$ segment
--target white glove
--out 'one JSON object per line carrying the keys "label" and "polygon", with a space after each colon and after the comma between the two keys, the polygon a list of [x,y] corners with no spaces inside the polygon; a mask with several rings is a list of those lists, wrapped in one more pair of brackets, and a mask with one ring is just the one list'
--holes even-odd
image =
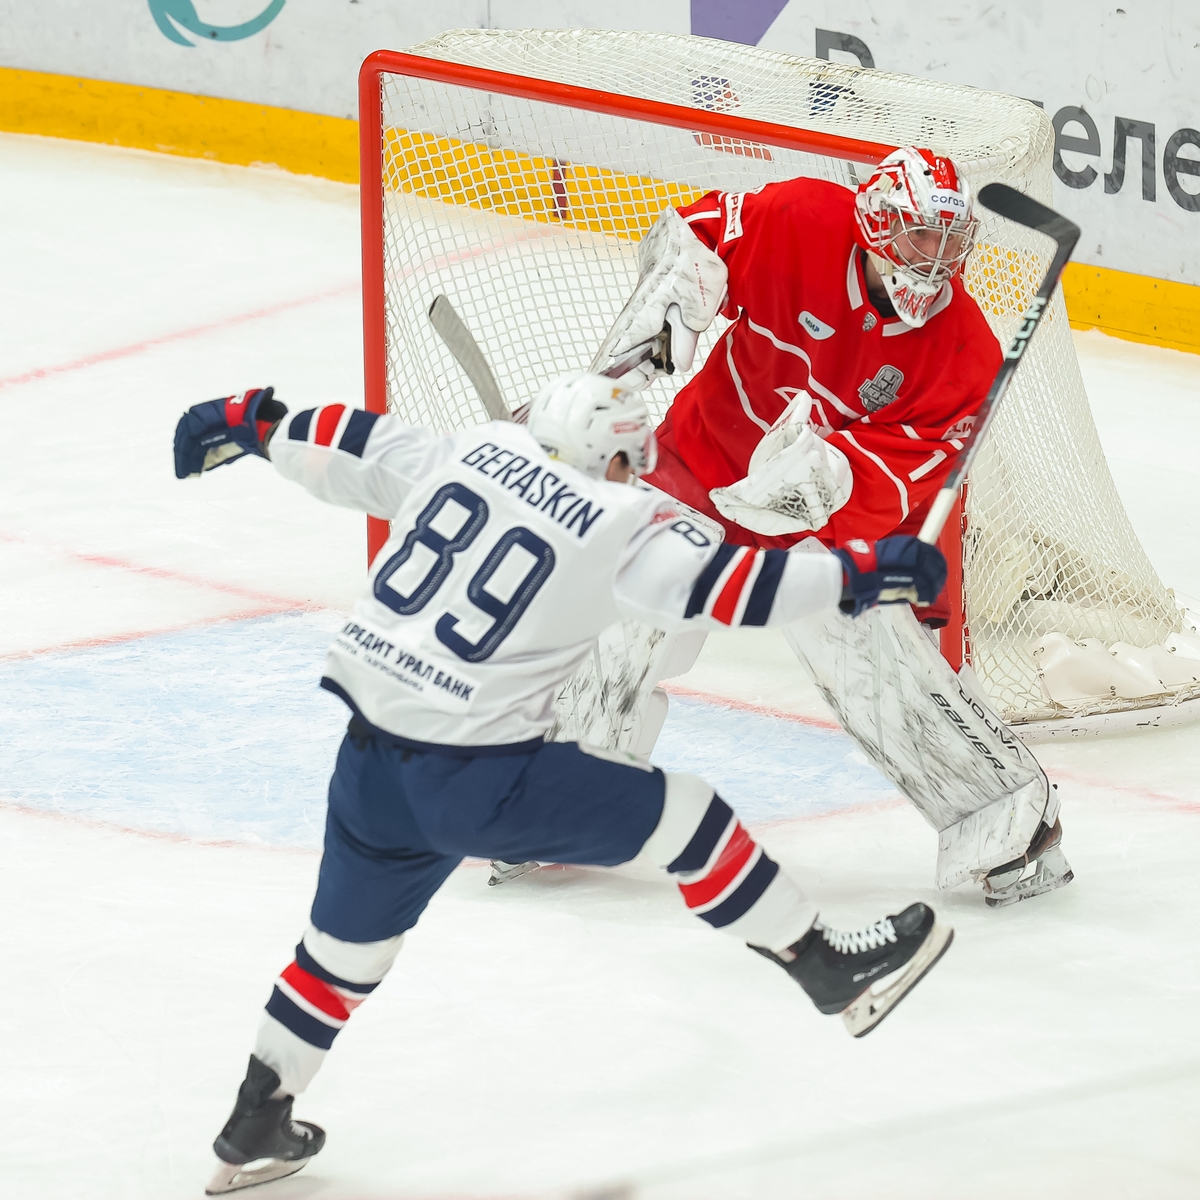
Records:
{"label": "white glove", "polygon": [[773,536],[823,529],[833,513],[845,505],[852,494],[853,474],[845,454],[817,435],[808,418],[812,398],[801,390],[759,443],[751,457],[747,476],[727,487],[714,489],[709,494],[719,512],[726,518],[752,531]]}
{"label": "white glove", "polygon": [[[664,321],[670,325],[670,355],[676,368],[690,371],[700,333],[708,328],[723,303],[728,274],[725,264],[697,238],[689,226],[672,206],[665,209],[639,244],[639,281],[632,296],[622,310],[591,365],[592,372],[602,372],[636,348],[650,342],[663,332]],[[618,379],[624,387],[639,390],[665,371],[647,360]]]}

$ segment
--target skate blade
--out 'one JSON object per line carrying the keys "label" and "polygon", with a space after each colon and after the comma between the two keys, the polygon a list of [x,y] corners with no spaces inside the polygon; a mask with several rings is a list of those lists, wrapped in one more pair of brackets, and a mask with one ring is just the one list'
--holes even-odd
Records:
{"label": "skate blade", "polygon": [[1004,907],[1055,890],[1068,884],[1074,879],[1074,873],[1059,846],[1053,846],[1032,864],[1034,870],[1024,877],[1018,876],[1014,881],[1002,887],[985,892],[985,902],[990,907]]}
{"label": "skate blade", "polygon": [[536,861],[529,861],[515,864],[494,860],[491,863],[491,874],[488,880],[488,886],[494,886],[512,880],[539,868],[541,864]]}
{"label": "skate blade", "polygon": [[228,1164],[223,1162],[205,1189],[206,1196],[219,1195],[255,1186],[294,1174],[307,1164],[308,1158],[292,1161],[274,1159],[266,1160],[262,1166],[252,1168],[247,1164]]}
{"label": "skate blade", "polygon": [[841,1014],[847,1029],[855,1039],[864,1036],[877,1026],[942,957],[953,940],[953,928],[936,922],[918,951],[900,971],[894,973],[879,985],[879,990],[869,989],[856,998]]}

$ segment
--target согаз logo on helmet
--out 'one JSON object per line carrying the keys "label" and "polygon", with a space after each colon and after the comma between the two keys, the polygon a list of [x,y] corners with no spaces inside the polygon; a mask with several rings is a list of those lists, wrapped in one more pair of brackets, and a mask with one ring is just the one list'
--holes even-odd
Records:
{"label": "\u0441\u043e\u0433\u0430\u0437 logo on helmet", "polygon": [[148,0],[151,15],[164,35],[177,44],[189,47],[195,46],[180,30],[185,30],[197,37],[217,41],[236,41],[252,36],[267,27],[279,15],[287,0],[272,0],[258,16],[234,26],[220,26],[209,24],[201,19],[192,0]]}

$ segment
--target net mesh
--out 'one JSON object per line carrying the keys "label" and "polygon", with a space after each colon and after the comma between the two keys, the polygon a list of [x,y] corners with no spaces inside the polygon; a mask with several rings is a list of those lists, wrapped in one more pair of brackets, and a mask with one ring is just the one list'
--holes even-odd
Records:
{"label": "net mesh", "polygon": [[[853,187],[864,169],[844,160],[496,93],[389,73],[382,78],[384,246],[389,407],[412,421],[449,431],[487,419],[474,390],[426,319],[429,304],[446,294],[484,349],[510,408],[528,400],[552,374],[586,366],[637,282],[636,244],[666,204],[684,204],[711,189],[746,191],[767,182],[809,175]],[[1156,646],[1181,627],[1179,613],[1141,548],[1119,501],[1091,418],[1060,291],[1055,296],[973,466],[967,496],[964,578],[973,667],[1001,713],[1011,722],[1065,714],[1041,688],[1031,646],[1046,632]],[[452,31],[411,49],[426,57],[892,145],[918,144],[954,158],[974,189],[998,180],[1049,203],[1053,130],[1043,112],[1013,97],[691,37],[592,30],[534,31]],[[980,208],[979,243],[964,277],[998,337],[1007,343],[1049,263],[1051,243]],[[657,416],[662,416],[686,376],[658,380],[646,394]],[[727,324],[719,319],[701,340],[698,365]]]}

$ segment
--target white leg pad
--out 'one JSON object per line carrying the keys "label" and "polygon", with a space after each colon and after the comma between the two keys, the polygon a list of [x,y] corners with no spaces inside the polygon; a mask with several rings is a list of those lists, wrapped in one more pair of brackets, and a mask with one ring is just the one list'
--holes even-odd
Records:
{"label": "white leg pad", "polygon": [[376,942],[356,943],[343,941],[319,930],[310,923],[302,938],[306,950],[323,967],[333,975],[350,983],[367,984],[380,982],[390,970],[403,942],[404,934]]}
{"label": "white leg pad", "polygon": [[[1058,814],[1049,815],[1046,788],[1042,780],[1035,780],[1024,787],[997,800],[939,832],[936,880],[939,888],[947,889],[971,879],[981,880],[988,871],[1021,856],[1029,846],[1043,819],[1052,825]],[[1055,811],[1057,807],[1056,793],[1050,789]]]}
{"label": "white leg pad", "polygon": [[640,852],[658,866],[665,867],[675,860],[692,839],[714,796],[714,790],[696,775],[667,773],[663,811],[658,824]]}
{"label": "white leg pad", "polygon": [[648,757],[666,714],[666,697],[656,684],[691,669],[707,636],[701,630],[672,635],[630,618],[603,630],[593,651],[563,687],[555,701],[555,721],[546,740],[582,742],[612,750],[627,750]]}
{"label": "white leg pad", "polygon": [[1041,819],[1057,802],[1035,757],[998,717],[967,671],[957,676],[932,646],[907,605],[878,607],[852,620],[837,612],[810,617],[785,628],[785,636],[844,726],[877,768],[902,791],[939,835],[938,883],[945,888],[1023,854]]}
{"label": "white leg pad", "polygon": [[655,688],[646,699],[634,737],[631,752],[639,758],[647,759],[653,750],[669,711],[669,699],[667,693],[661,688]]}

